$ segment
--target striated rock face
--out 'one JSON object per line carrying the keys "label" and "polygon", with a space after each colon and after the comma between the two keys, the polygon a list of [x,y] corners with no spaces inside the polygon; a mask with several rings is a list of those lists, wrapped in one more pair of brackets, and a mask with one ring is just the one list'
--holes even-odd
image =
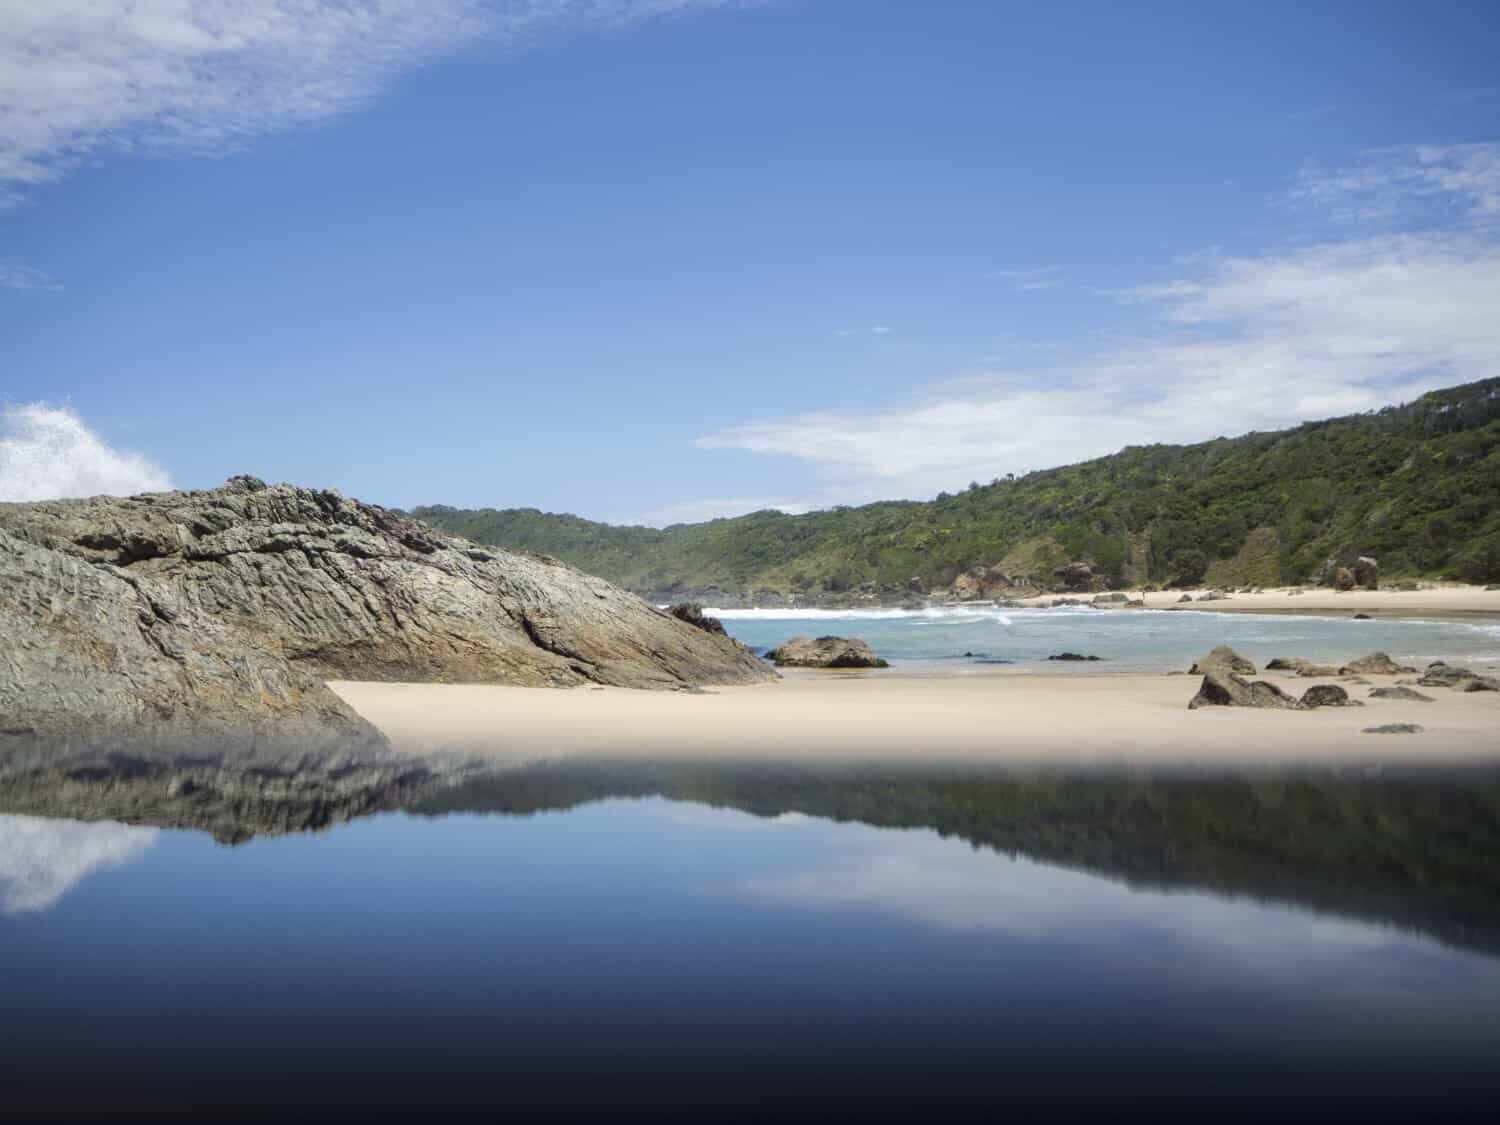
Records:
{"label": "striated rock face", "polygon": [[381,747],[385,739],[310,672],[273,653],[245,644],[213,617],[183,604],[151,583],[138,580],[129,570],[89,562],[0,532],[0,750],[39,741],[101,747],[138,744],[239,746],[296,745],[312,750],[341,745]]}
{"label": "striated rock face", "polygon": [[0,656],[0,728],[57,733],[117,724],[260,726],[271,736],[380,738],[322,685],[329,678],[569,686],[588,682],[650,689],[761,681],[774,675],[739,643],[659,612],[638,598],[555,560],[477,546],[334,493],[237,477],[219,489],[0,506],[0,634],[10,652]]}
{"label": "striated rock face", "polygon": [[794,638],[768,653],[767,657],[779,666],[817,668],[883,668],[889,666],[885,660],[875,655],[863,639],[823,636],[814,640],[803,637]]}

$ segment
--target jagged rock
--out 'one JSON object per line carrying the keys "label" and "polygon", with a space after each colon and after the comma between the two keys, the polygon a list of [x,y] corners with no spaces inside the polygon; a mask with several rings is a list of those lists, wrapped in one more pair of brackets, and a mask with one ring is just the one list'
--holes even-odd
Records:
{"label": "jagged rock", "polygon": [[1359,556],[1353,568],[1353,575],[1356,585],[1363,588],[1373,590],[1378,588],[1378,564],[1375,558],[1366,556]]}
{"label": "jagged rock", "polygon": [[725,628],[718,618],[704,614],[702,605],[696,603],[688,602],[671,605],[666,611],[670,615],[708,633],[727,636]]}
{"label": "jagged rock", "polygon": [[1275,685],[1266,681],[1248,681],[1225,666],[1221,665],[1206,670],[1197,695],[1189,702],[1189,709],[1197,709],[1207,706],[1229,706],[1297,710],[1302,708],[1302,704]]}
{"label": "jagged rock", "polygon": [[1431,664],[1417,681],[1418,686],[1439,687],[1446,687],[1463,692],[1490,691],[1500,691],[1500,680],[1477,673],[1463,667],[1449,665],[1444,662],[1439,661]]}
{"label": "jagged rock", "polygon": [[1332,571],[1331,584],[1338,591],[1349,591],[1355,587],[1355,578],[1353,572],[1345,567],[1337,567]]}
{"label": "jagged rock", "polygon": [[1112,592],[1095,595],[1092,599],[1092,604],[1097,605],[1129,603],[1130,599],[1128,595],[1122,592]]}
{"label": "jagged rock", "polygon": [[1416,723],[1390,723],[1363,729],[1362,733],[1383,734],[1395,734],[1420,733],[1425,729]]}
{"label": "jagged rock", "polygon": [[1222,667],[1241,675],[1253,675],[1257,672],[1254,664],[1240,655],[1227,645],[1221,645],[1214,648],[1208,655],[1192,665],[1189,674],[1205,674],[1212,668]]}
{"label": "jagged rock", "polygon": [[1073,652],[1064,652],[1058,654],[1050,655],[1047,659],[1051,661],[1076,662],[1096,662],[1101,660],[1101,658],[1092,654],[1086,655]]}
{"label": "jagged rock", "polygon": [[1194,599],[1190,594],[1184,593],[1178,599],[1178,604],[1187,603],[1191,603]]}
{"label": "jagged rock", "polygon": [[1433,702],[1435,698],[1410,688],[1402,686],[1377,687],[1369,693],[1372,698],[1388,699],[1404,701],[1410,701]]}
{"label": "jagged rock", "polygon": [[592,682],[632,687],[679,688],[763,680],[773,674],[742,645],[661,613],[634,596],[553,559],[479,546],[335,493],[238,478],[215,490],[0,505],[7,577],[0,584],[0,636],[14,655],[0,666],[0,724],[56,734],[103,725],[168,733],[196,726],[262,728],[267,735],[374,736],[320,681],[330,678],[567,686]]}
{"label": "jagged rock", "polygon": [[876,655],[862,639],[824,636],[814,639],[795,637],[767,653],[767,657],[779,666],[817,668],[888,668],[888,663]]}
{"label": "jagged rock", "polygon": [[1418,669],[1398,664],[1386,652],[1374,652],[1351,661],[1340,670],[1342,674],[1368,674],[1391,675],[1414,673]]}
{"label": "jagged rock", "polygon": [[1354,620],[1371,620],[1373,619],[1371,615],[1363,613],[1355,613],[1352,618]]}
{"label": "jagged rock", "polygon": [[1343,687],[1335,684],[1325,684],[1309,687],[1301,698],[1300,703],[1303,709],[1314,709],[1322,707],[1362,707],[1365,703],[1351,698]]}

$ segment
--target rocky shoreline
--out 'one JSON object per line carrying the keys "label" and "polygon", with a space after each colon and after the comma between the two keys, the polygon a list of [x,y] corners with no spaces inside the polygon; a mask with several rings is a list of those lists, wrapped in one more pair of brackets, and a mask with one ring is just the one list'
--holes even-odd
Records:
{"label": "rocky shoreline", "polygon": [[564,687],[588,684],[674,690],[771,680],[775,674],[740,643],[657,610],[637,597],[554,559],[476,545],[337,493],[238,477],[218,489],[0,505],[0,744],[44,740],[74,745],[284,744],[290,746],[384,745],[384,737],[325,687],[329,678]]}

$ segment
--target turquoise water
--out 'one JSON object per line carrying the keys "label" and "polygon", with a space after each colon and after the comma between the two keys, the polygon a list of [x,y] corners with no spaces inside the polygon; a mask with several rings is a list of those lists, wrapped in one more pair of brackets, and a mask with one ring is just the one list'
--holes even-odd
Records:
{"label": "turquoise water", "polygon": [[[1183,668],[1217,644],[1229,644],[1259,664],[1275,656],[1299,656],[1325,663],[1338,663],[1378,649],[1417,667],[1438,659],[1480,666],[1500,664],[1500,622],[1403,619],[1353,620],[1350,616],[1328,617],[1197,612],[1099,610],[1077,607],[1003,610],[991,607],[944,607],[915,611],[892,609],[836,611],[802,610],[712,610],[731,634],[754,648],[770,648],[796,635],[835,634],[860,637],[896,667],[908,671],[954,672],[1035,671],[1040,666],[1051,670],[1092,673]],[[1066,651],[1098,655],[1100,663],[1049,663],[1047,656]]]}

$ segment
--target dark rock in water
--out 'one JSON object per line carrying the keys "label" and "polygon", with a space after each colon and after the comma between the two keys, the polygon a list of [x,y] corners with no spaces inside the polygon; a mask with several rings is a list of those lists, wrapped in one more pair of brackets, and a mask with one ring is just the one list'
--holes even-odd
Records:
{"label": "dark rock in water", "polygon": [[1377,687],[1369,693],[1371,698],[1389,699],[1393,700],[1431,702],[1435,701],[1433,697],[1404,686]]}
{"label": "dark rock in water", "polygon": [[1254,664],[1225,644],[1215,647],[1208,655],[1192,665],[1189,674],[1206,674],[1210,669],[1221,667],[1240,675],[1253,675],[1257,672]]}
{"label": "dark rock in water", "polygon": [[1362,613],[1355,613],[1352,618],[1354,620],[1371,620],[1373,619],[1371,615]]}
{"label": "dark rock in water", "polygon": [[1300,702],[1303,709],[1312,709],[1324,707],[1362,707],[1365,703],[1351,698],[1342,686],[1331,684],[1311,686],[1303,695]]}
{"label": "dark rock in water", "polygon": [[974,663],[985,665],[1007,665],[1015,663],[1012,659],[992,658],[977,658]]}
{"label": "dark rock in water", "polygon": [[0,715],[40,739],[87,735],[174,741],[212,737],[383,741],[321,683],[324,678],[561,686],[591,683],[670,689],[764,680],[773,674],[742,645],[661,613],[636,597],[552,559],[473,544],[333,492],[276,485],[245,477],[213,490],[0,505],[0,642],[11,658],[0,661]]}
{"label": "dark rock in water", "polygon": [[1463,667],[1450,665],[1440,661],[1430,665],[1416,682],[1419,686],[1438,687],[1447,687],[1464,692],[1489,691],[1500,691],[1500,680],[1477,673]]}
{"label": "dark rock in water", "polygon": [[1356,585],[1363,588],[1373,590],[1378,589],[1378,563],[1373,557],[1359,556],[1353,568],[1353,575]]}
{"label": "dark rock in water", "polygon": [[1267,709],[1301,709],[1302,704],[1275,685],[1266,681],[1248,681],[1223,664],[1207,668],[1197,695],[1189,702],[1189,709],[1198,709],[1205,706],[1234,706]]}
{"label": "dark rock in water", "polygon": [[701,604],[688,602],[675,604],[669,607],[665,612],[679,620],[712,634],[728,635],[720,619],[704,614]]}
{"label": "dark rock in water", "polygon": [[1417,669],[1396,663],[1386,652],[1374,652],[1351,661],[1341,669],[1342,673],[1392,675],[1414,673]]}
{"label": "dark rock in water", "polygon": [[888,667],[888,663],[874,653],[862,639],[824,636],[814,639],[796,637],[767,653],[768,658],[779,666],[840,669]]}
{"label": "dark rock in water", "polygon": [[1396,734],[1421,733],[1425,729],[1416,723],[1390,723],[1367,728],[1363,728],[1363,733],[1382,734]]}
{"label": "dark rock in water", "polygon": [[1074,662],[1098,661],[1102,659],[1096,655],[1087,655],[1071,652],[1064,652],[1059,654],[1051,655],[1047,658],[1050,661],[1065,661]]}

